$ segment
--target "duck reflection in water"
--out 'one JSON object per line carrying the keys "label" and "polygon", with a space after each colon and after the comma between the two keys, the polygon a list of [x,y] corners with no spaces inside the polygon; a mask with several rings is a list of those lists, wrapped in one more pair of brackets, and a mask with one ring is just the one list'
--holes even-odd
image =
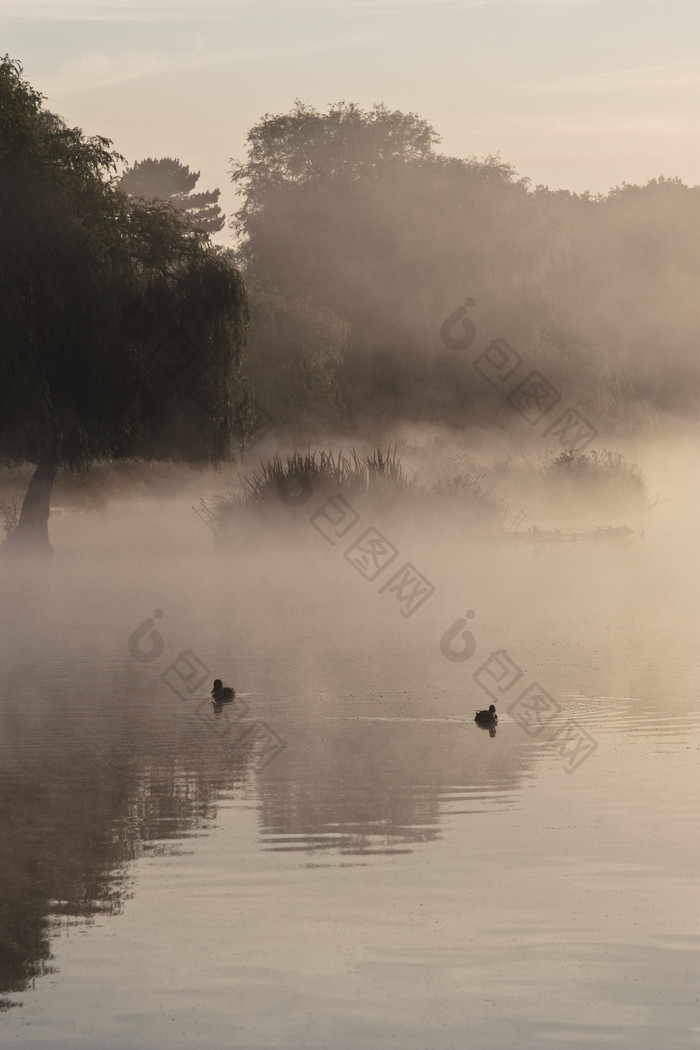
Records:
{"label": "duck reflection in water", "polygon": [[223,705],[234,701],[235,695],[235,690],[227,686],[223,686],[222,679],[216,679],[213,684],[213,687],[211,692],[214,709],[217,713],[221,711]]}
{"label": "duck reflection in water", "polygon": [[488,730],[491,738],[495,737],[496,733],[496,728],[498,721],[495,707],[492,703],[488,710],[477,711],[474,721],[481,729]]}

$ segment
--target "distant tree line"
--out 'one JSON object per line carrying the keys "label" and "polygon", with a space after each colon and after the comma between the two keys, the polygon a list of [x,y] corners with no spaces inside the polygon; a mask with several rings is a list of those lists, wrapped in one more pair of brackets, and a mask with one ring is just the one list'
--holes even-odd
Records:
{"label": "distant tree line", "polygon": [[509,409],[469,364],[468,354],[446,350],[439,337],[441,323],[467,296],[480,347],[501,336],[599,423],[635,425],[661,411],[692,412],[698,401],[697,345],[700,189],[662,176],[643,186],[624,185],[600,196],[534,188],[498,157],[465,160],[440,155],[436,130],[416,114],[340,103],[323,113],[299,102],[287,114],[267,115],[250,130],[246,161],[233,163],[232,177],[242,201],[232,223],[238,241],[234,252],[214,246],[208,236],[223,228],[218,189],[196,192],[199,175],[176,158],[146,158],[117,175],[123,163],[107,139],[85,135],[50,111],[8,56],[0,64],[0,460],[39,460],[49,432],[62,431],[61,459],[75,466],[100,458],[167,458],[197,463],[225,459],[250,437],[256,399],[282,429],[297,436],[406,421],[500,423]]}
{"label": "distant tree line", "polygon": [[291,428],[315,420],[319,426],[359,427],[378,421],[415,420],[455,424],[500,422],[508,407],[461,355],[448,352],[437,338],[442,320],[469,295],[476,301],[469,315],[479,334],[479,347],[500,336],[599,423],[634,427],[663,411],[689,413],[696,407],[699,388],[697,362],[700,189],[662,176],[643,186],[624,185],[598,196],[535,188],[498,157],[461,160],[436,153],[437,133],[418,115],[341,103],[322,113],[298,101],[290,113],[266,116],[249,132],[247,160],[234,163],[232,177],[243,199],[232,224],[240,241],[236,254],[249,291],[251,318],[247,367],[255,390],[272,413]]}

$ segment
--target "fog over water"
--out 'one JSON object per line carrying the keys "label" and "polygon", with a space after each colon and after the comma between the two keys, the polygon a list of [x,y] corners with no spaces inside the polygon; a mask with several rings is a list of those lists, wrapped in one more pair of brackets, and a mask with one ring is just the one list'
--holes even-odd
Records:
{"label": "fog over water", "polygon": [[[665,17],[653,65],[632,59],[645,32],[617,14],[600,33],[603,5],[408,4],[410,82],[394,82],[375,12],[344,4],[307,5],[283,51],[271,45],[260,3],[252,15],[255,63],[234,61],[224,39],[247,21],[231,10],[97,9],[94,24],[123,50],[122,20],[141,42],[133,59],[92,63],[55,47],[62,22],[85,41],[74,9],[52,14],[50,52],[63,62],[57,97],[44,97],[35,55],[0,58],[0,1045],[50,1050],[463,1050],[684,1050],[698,1045],[700,560],[698,307],[700,187],[683,183],[668,136],[684,143],[689,71],[676,52],[683,20]],[[555,153],[578,165],[575,185],[608,160],[593,144],[621,127],[610,183],[650,130],[642,110],[664,131],[657,171],[597,193],[538,184]],[[430,40],[442,47],[451,15],[489,31],[454,35],[466,58],[439,87],[459,113],[459,155],[441,151],[439,128],[422,115]],[[517,135],[542,157],[529,172],[517,166],[487,99],[514,96],[532,113]],[[108,136],[117,109],[153,133],[147,156]],[[189,102],[180,106],[139,50],[150,31]],[[99,128],[66,85],[97,73]],[[212,149],[227,160],[237,210],[203,168]],[[182,74],[211,66],[229,87],[209,96]],[[370,43],[392,88],[386,105],[367,79]],[[507,23],[516,6],[527,10],[534,50]],[[276,73],[261,95],[251,77],[258,58]],[[205,115],[188,138],[186,114],[194,97]],[[520,58],[504,63],[502,15]],[[330,32],[331,6],[359,32]],[[661,94],[671,125],[640,100]],[[180,60],[175,35],[198,53],[195,65]],[[167,138],[161,104],[165,99],[179,135]],[[130,105],[132,79],[144,88],[143,105]],[[253,122],[243,145],[231,119]],[[324,51],[335,76],[319,81]]]}
{"label": "fog over water", "polygon": [[[43,1047],[507,1047],[691,1047],[697,1022],[698,551],[697,450],[693,435],[679,434],[624,452],[644,473],[652,509],[548,503],[532,483],[515,492],[515,474],[501,474],[505,531],[485,533],[445,494],[422,503],[347,501],[357,520],[329,518],[323,492],[261,512],[241,511],[227,542],[218,544],[192,508],[237,484],[236,472],[181,473],[127,498],[121,481],[100,510],[67,499],[50,524],[55,555],[49,563],[2,561],[0,813],[5,831],[0,873],[3,1044]],[[437,431],[405,433],[398,446],[403,465],[427,485],[459,472],[460,457],[480,460],[492,479],[496,461],[540,454],[535,446],[505,449]],[[371,527],[397,550],[390,569],[376,575],[349,552],[352,544]],[[415,609],[385,583],[407,562],[434,588]],[[634,530],[628,541],[537,541],[530,529],[583,533],[613,525]],[[474,725],[474,713],[493,701],[474,675],[497,697],[498,725],[494,736]],[[215,676],[234,686],[241,696],[217,712],[209,696]],[[538,702],[514,703],[534,683]],[[255,469],[257,451],[238,470]]]}

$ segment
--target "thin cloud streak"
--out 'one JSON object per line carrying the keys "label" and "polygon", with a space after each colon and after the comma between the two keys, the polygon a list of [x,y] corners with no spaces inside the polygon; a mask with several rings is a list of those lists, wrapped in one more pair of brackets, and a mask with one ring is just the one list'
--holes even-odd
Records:
{"label": "thin cloud streak", "polygon": [[250,12],[259,18],[266,9],[277,18],[293,18],[314,12],[327,14],[335,12],[342,15],[377,13],[398,14],[402,11],[424,10],[434,17],[439,9],[455,11],[489,7],[569,7],[600,6],[605,0],[299,0],[291,5],[278,0],[234,0],[204,0],[194,5],[188,0],[57,0],[37,0],[29,6],[25,0],[8,0],[5,5],[5,16],[21,21],[65,21],[129,23],[174,23],[198,21],[233,21]]}
{"label": "thin cloud streak", "polygon": [[363,43],[367,38],[364,33],[341,38],[328,36],[321,39],[287,41],[280,44],[267,44],[254,48],[245,43],[225,49],[211,50],[200,43],[195,49],[163,52],[155,50],[143,51],[130,51],[114,55],[96,52],[82,56],[62,64],[53,72],[48,72],[42,82],[42,89],[54,96],[123,84],[154,76],[187,70],[208,69],[218,66],[235,63],[237,68],[273,59],[278,60],[284,57],[324,53]]}
{"label": "thin cloud streak", "polygon": [[62,95],[77,91],[84,91],[107,86],[122,84],[161,73],[175,64],[172,56],[156,52],[148,52],[140,53],[132,52],[126,54],[110,56],[98,53],[86,55],[61,65],[54,75],[47,76],[45,80],[46,89],[53,95]]}
{"label": "thin cloud streak", "polygon": [[632,92],[648,91],[656,93],[676,92],[688,89],[692,90],[700,87],[700,70],[693,64],[685,61],[614,70],[610,70],[555,79],[546,83],[535,85],[523,85],[522,89],[534,95],[558,95],[562,93],[600,95],[627,91]]}

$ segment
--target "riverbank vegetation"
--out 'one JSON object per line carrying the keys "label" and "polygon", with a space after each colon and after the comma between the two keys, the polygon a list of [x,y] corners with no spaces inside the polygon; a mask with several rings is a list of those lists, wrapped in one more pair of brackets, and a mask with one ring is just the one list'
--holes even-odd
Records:
{"label": "riverbank vegetation", "polygon": [[[432,473],[404,467],[396,448],[384,452],[379,447],[364,455],[323,450],[295,451],[283,458],[277,454],[250,472],[238,475],[236,484],[208,499],[201,499],[197,512],[220,542],[235,539],[244,520],[297,520],[300,507],[306,518],[325,502],[342,501],[343,508],[353,511],[397,509],[407,515],[429,515],[441,509],[458,514],[465,527],[483,534],[504,535],[536,520],[607,520],[617,520],[618,515],[646,515],[652,504],[645,480],[638,466],[605,449],[587,453],[488,461],[465,455],[452,456],[452,462],[437,481]],[[336,514],[342,517],[340,503]]]}
{"label": "riverbank vegetation", "polygon": [[[373,487],[378,479],[401,498],[414,492],[395,456],[398,433],[439,425],[459,443],[477,430],[517,440],[517,428],[546,427],[565,409],[608,444],[626,436],[648,435],[668,417],[691,419],[698,402],[696,291],[700,274],[700,189],[661,174],[642,187],[624,184],[601,196],[533,186],[499,156],[456,158],[438,153],[439,133],[417,114],[339,102],[322,112],[298,102],[289,112],[264,116],[249,132],[247,156],[231,169],[242,202],[231,222],[236,246],[216,247],[207,232],[221,229],[218,190],[193,193],[198,174],[175,158],[149,158],[128,168],[107,138],[87,136],[47,109],[14,60],[0,62],[0,212],[4,233],[0,249],[2,344],[0,351],[0,462],[5,469],[39,463],[29,507],[3,513],[9,530],[45,535],[51,485],[63,467],[156,461],[211,467],[243,459],[263,438],[272,450],[259,469],[246,473],[243,504],[262,504],[281,483]],[[647,500],[641,477],[613,451],[582,451],[562,437],[545,469],[530,478],[534,491],[583,492],[635,507]],[[496,518],[504,479],[515,490],[528,472],[511,468],[507,480],[489,465],[425,480],[433,498],[470,502]],[[394,454],[332,452],[342,441],[362,448],[394,446]]]}

